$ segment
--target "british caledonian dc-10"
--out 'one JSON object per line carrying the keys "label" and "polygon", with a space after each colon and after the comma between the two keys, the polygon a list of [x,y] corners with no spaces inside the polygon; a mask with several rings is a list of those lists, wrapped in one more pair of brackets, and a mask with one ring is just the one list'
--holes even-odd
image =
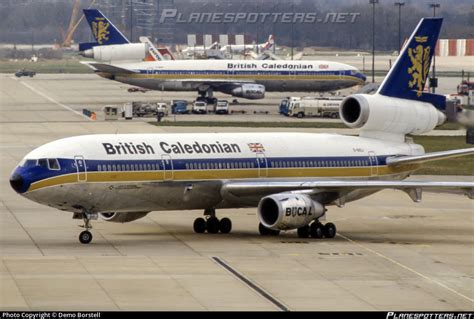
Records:
{"label": "british caledonian dc-10", "polygon": [[128,222],[144,217],[151,211],[204,209],[206,219],[196,218],[193,229],[198,233],[230,233],[232,224],[229,218],[217,219],[216,209],[225,208],[258,207],[259,229],[262,235],[277,234],[281,231],[296,229],[300,237],[333,238],[337,229],[331,222],[324,225],[319,221],[329,205],[343,205],[387,188],[403,190],[416,202],[420,201],[423,189],[458,192],[473,198],[474,182],[404,181],[412,172],[421,167],[424,162],[474,153],[474,148],[429,153],[425,153],[423,147],[414,143],[405,134],[420,134],[430,131],[445,121],[445,116],[437,109],[445,104],[444,96],[422,92],[442,22],[441,18],[425,18],[420,22],[394,65],[375,95],[357,94],[347,97],[341,104],[340,115],[345,124],[352,128],[361,128],[360,136],[347,136],[328,134],[284,133],[180,134],[118,134],[78,136],[53,141],[30,152],[13,171],[9,182],[15,191],[33,201],[73,213],[74,218],[83,218],[86,230],[79,235],[81,243],[89,243],[92,238],[90,220],[99,217],[111,222]]}
{"label": "british caledonian dc-10", "polygon": [[[130,43],[101,12],[95,9],[84,10],[96,42],[92,43],[85,43],[80,45],[84,55],[102,59],[98,62],[82,62],[90,67],[99,75],[108,79],[153,90],[172,91],[195,91],[208,101],[215,100],[212,92],[216,91],[247,99],[263,99],[266,91],[279,92],[299,91],[297,92],[332,91],[364,84],[367,77],[356,68],[346,64],[327,61],[292,61],[232,60],[167,60],[161,59],[159,54],[149,41],[147,45]],[[266,48],[271,44],[265,43]],[[105,62],[106,58],[111,61]]]}

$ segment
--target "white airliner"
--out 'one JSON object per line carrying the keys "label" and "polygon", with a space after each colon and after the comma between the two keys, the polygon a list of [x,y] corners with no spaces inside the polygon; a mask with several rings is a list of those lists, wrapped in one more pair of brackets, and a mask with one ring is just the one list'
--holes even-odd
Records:
{"label": "white airliner", "polygon": [[194,222],[194,230],[199,233],[229,233],[233,227],[229,218],[216,218],[216,208],[258,207],[259,230],[262,235],[276,235],[282,230],[296,229],[299,237],[332,238],[337,233],[334,223],[323,224],[318,220],[325,215],[327,206],[344,204],[364,197],[386,188],[399,189],[405,192],[416,202],[420,201],[423,188],[462,193],[472,199],[474,195],[474,182],[402,181],[425,162],[474,153],[474,148],[425,154],[423,147],[412,142],[405,134],[420,134],[430,131],[445,121],[445,116],[435,107],[445,102],[444,97],[423,92],[434,46],[439,34],[442,18],[426,18],[419,23],[410,40],[375,95],[357,94],[347,97],[341,105],[340,114],[346,125],[362,129],[359,137],[326,134],[283,133],[137,134],[115,134],[79,136],[56,140],[30,152],[13,171],[9,181],[13,189],[30,200],[73,213],[74,218],[83,218],[85,230],[79,236],[80,243],[89,243],[92,239],[90,220],[99,217],[111,222],[129,222],[143,217],[152,211],[203,209],[207,218],[197,218]]}
{"label": "white airliner", "polygon": [[260,53],[264,51],[271,50],[274,44],[274,38],[272,34],[270,34],[266,42],[254,45],[228,45],[222,46],[220,50],[224,52],[235,53],[242,53],[246,51],[247,50],[252,50],[256,52]]}
{"label": "white airliner", "polygon": [[215,42],[207,46],[189,46],[182,50],[181,53],[187,56],[200,55],[204,54],[209,51],[212,50],[217,50],[219,46],[219,42]]}
{"label": "white airliner", "polygon": [[176,91],[196,91],[203,97],[212,98],[214,91],[248,99],[263,99],[266,91],[282,92],[293,91],[303,92],[326,91],[336,90],[363,84],[366,78],[360,71],[353,67],[342,63],[323,61],[309,61],[215,60],[176,60],[174,61],[162,61],[127,63],[115,63],[111,64],[94,62],[81,62],[91,67],[99,75],[105,78],[153,90]]}

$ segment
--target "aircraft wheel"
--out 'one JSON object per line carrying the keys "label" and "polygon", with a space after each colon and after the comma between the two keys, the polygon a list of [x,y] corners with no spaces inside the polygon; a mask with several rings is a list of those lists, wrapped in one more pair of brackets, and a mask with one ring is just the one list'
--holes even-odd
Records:
{"label": "aircraft wheel", "polygon": [[322,224],[321,224],[318,222],[313,222],[310,226],[310,234],[312,238],[319,238],[317,239],[323,238],[323,229]]}
{"label": "aircraft wheel", "polygon": [[79,236],[79,241],[83,244],[89,244],[92,240],[93,236],[92,236],[91,232],[87,231],[82,231]]}
{"label": "aircraft wheel", "polygon": [[336,226],[332,223],[328,223],[324,225],[323,229],[324,237],[329,238],[334,238],[336,234]]}
{"label": "aircraft wheel", "polygon": [[207,221],[207,229],[208,233],[215,234],[219,232],[219,219],[215,217],[209,217]]}
{"label": "aircraft wheel", "polygon": [[226,234],[231,232],[232,227],[232,223],[230,219],[228,218],[222,218],[219,222],[219,229],[221,233]]}
{"label": "aircraft wheel", "polygon": [[193,227],[194,231],[197,233],[204,233],[206,230],[206,220],[205,222],[204,218],[197,218],[194,220]]}
{"label": "aircraft wheel", "polygon": [[308,238],[310,234],[310,228],[307,224],[306,226],[301,227],[297,229],[297,233],[299,238]]}
{"label": "aircraft wheel", "polygon": [[266,228],[268,227],[263,226],[263,224],[259,223],[259,231],[260,235],[265,236],[271,235],[270,234],[270,229]]}

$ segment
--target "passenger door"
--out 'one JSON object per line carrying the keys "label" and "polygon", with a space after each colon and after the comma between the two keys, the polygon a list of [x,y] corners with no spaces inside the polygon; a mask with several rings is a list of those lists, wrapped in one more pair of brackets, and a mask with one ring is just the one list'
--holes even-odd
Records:
{"label": "passenger door", "polygon": [[171,156],[168,154],[163,154],[161,157],[161,168],[163,172],[163,180],[172,180],[173,178],[173,165]]}
{"label": "passenger door", "polygon": [[87,168],[85,160],[83,156],[81,155],[78,155],[74,156],[74,157],[77,174],[77,181],[80,182],[86,182],[87,180]]}
{"label": "passenger door", "polygon": [[258,177],[268,177],[268,165],[266,157],[264,152],[260,152],[256,153],[256,154],[258,170]]}
{"label": "passenger door", "polygon": [[376,155],[375,152],[371,151],[369,151],[368,154],[370,169],[371,176],[377,176],[378,174],[378,160]]}

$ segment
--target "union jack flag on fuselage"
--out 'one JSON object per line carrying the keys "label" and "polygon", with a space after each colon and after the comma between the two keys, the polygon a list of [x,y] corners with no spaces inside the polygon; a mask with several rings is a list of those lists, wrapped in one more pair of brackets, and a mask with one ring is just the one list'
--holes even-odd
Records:
{"label": "union jack flag on fuselage", "polygon": [[250,143],[248,144],[250,151],[257,153],[262,152],[266,151],[261,143]]}

